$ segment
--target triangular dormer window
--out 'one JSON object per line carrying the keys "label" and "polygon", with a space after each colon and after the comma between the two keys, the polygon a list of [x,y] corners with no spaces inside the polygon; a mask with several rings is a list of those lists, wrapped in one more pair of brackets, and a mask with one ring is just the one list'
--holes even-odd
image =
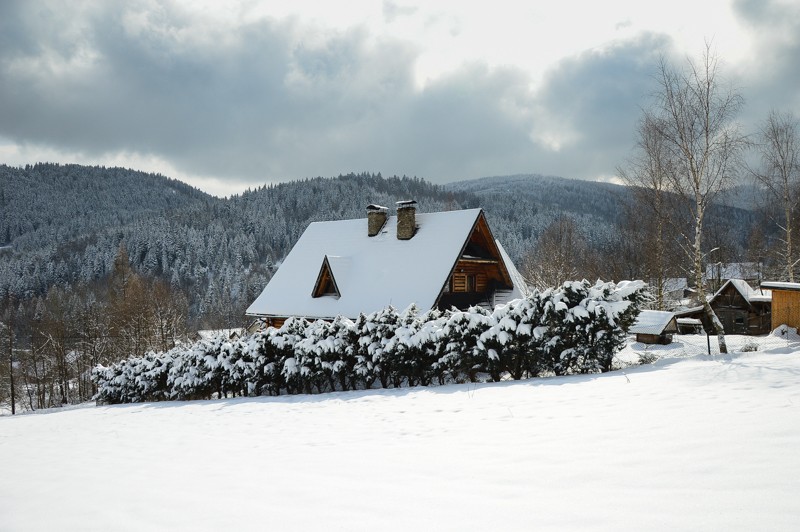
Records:
{"label": "triangular dormer window", "polygon": [[340,293],[338,288],[327,256],[325,256],[311,296],[315,298],[328,296],[329,297],[340,297]]}

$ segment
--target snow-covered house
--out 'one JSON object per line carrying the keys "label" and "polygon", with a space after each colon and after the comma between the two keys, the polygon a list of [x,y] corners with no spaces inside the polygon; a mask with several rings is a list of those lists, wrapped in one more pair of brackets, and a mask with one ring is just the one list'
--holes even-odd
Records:
{"label": "snow-covered house", "polygon": [[472,305],[481,305],[492,308],[528,293],[527,286],[499,242],[494,239],[482,209],[475,209],[430,213],[416,213],[416,201],[397,202],[397,216],[389,216],[387,208],[376,205],[367,206],[367,219],[318,222],[311,223],[290,252],[264,290],[246,311],[247,315],[257,318],[268,325],[280,326],[287,317],[294,316],[312,319],[331,319],[338,315],[354,319],[361,313],[370,313],[391,305],[401,310],[414,303],[424,312],[431,309],[466,308]]}
{"label": "snow-covered house", "polygon": [[[750,284],[742,279],[728,279],[708,301],[722,323],[725,333],[730,334],[757,335],[768,333],[771,329],[771,317],[772,295],[770,290],[752,288]],[[680,318],[693,318],[702,320],[705,330],[712,331],[701,305],[675,313]]]}
{"label": "snow-covered house", "polygon": [[644,310],[640,312],[635,323],[629,328],[628,333],[636,335],[636,341],[647,344],[661,344],[666,345],[672,343],[672,335],[678,332],[676,320],[674,313],[665,311],[648,310]]}

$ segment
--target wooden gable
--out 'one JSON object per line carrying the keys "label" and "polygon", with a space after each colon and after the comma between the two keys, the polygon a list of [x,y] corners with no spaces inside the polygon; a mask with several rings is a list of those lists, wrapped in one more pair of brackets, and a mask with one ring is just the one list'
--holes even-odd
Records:
{"label": "wooden gable", "polygon": [[513,282],[489,227],[483,211],[477,218],[459,254],[456,258],[447,280],[437,299],[437,305],[447,293],[450,300],[458,297],[470,299],[469,294],[476,295],[471,299],[480,299],[476,294],[487,294],[497,287],[504,287],[508,289],[513,289]]}
{"label": "wooden gable", "polygon": [[720,308],[726,308],[749,309],[752,305],[731,282],[727,282],[713,298],[712,305],[715,309]]}

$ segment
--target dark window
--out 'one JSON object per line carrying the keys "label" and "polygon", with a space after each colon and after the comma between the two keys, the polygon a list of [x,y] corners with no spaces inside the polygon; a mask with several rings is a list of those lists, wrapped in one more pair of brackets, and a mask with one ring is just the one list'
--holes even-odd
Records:
{"label": "dark window", "polygon": [[475,292],[476,290],[476,276],[474,275],[468,275],[467,278],[467,292]]}
{"label": "dark window", "polygon": [[322,294],[325,295],[338,295],[338,294],[333,283],[331,278],[327,278],[323,287]]}

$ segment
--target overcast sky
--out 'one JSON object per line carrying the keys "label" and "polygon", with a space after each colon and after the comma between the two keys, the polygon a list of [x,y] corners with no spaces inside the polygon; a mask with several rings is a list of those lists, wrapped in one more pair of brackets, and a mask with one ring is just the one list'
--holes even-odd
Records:
{"label": "overcast sky", "polygon": [[439,183],[492,175],[539,173],[594,180],[614,180],[615,169],[632,151],[635,124],[653,86],[653,75],[660,55],[677,62],[703,51],[705,39],[711,39],[726,75],[747,100],[741,118],[746,130],[755,130],[772,107],[800,114],[800,3],[796,0],[539,1],[497,0],[490,2],[439,1],[297,0],[283,2],[235,1],[4,1],[0,2],[0,162],[15,165],[45,161],[126,166],[173,176],[219,196],[270,182],[362,171],[415,175]]}

